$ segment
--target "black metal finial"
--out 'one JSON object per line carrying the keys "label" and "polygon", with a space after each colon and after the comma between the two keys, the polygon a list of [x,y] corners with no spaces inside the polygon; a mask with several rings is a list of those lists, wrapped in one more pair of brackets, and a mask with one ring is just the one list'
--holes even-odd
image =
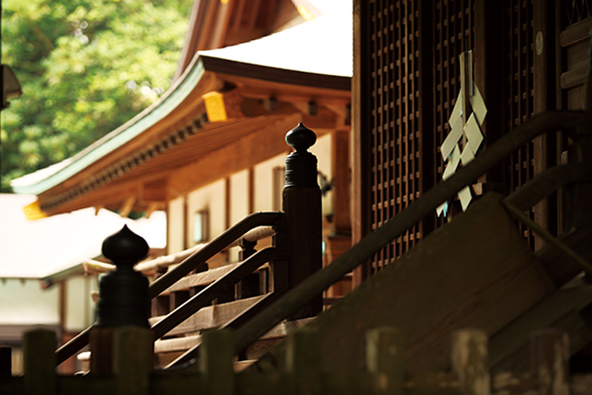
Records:
{"label": "black metal finial", "polygon": [[99,286],[99,299],[97,303],[97,318],[99,326],[110,327],[129,325],[148,327],[149,304],[148,293],[148,279],[137,271],[133,270],[133,266],[148,254],[149,248],[147,242],[141,237],[131,231],[126,225],[120,231],[106,238],[103,243],[102,248],[103,255],[111,260],[116,266],[116,270],[106,274],[101,278]]}
{"label": "black metal finial", "polygon": [[299,122],[298,126],[286,133],[285,142],[296,150],[286,157],[286,179],[285,188],[302,187],[311,187],[318,188],[317,175],[317,158],[311,153],[307,151],[316,141],[316,134]]}
{"label": "black metal finial", "polygon": [[306,151],[310,147],[315,144],[316,140],[316,134],[310,129],[305,126],[300,122],[297,126],[291,130],[286,134],[285,141],[292,147],[297,151]]}

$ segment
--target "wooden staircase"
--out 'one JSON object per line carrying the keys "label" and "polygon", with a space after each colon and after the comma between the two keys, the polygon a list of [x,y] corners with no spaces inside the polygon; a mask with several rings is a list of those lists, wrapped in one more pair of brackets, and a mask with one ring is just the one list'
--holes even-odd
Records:
{"label": "wooden staircase", "polygon": [[[212,326],[232,330],[233,335],[218,350],[225,355],[238,355],[236,382],[250,380],[262,372],[277,386],[283,373],[300,366],[304,379],[326,373],[342,380],[360,375],[369,366],[365,334],[381,327],[397,328],[403,333],[405,350],[402,360],[407,371],[414,373],[425,370],[449,371],[450,333],[460,328],[475,327],[484,330],[492,345],[490,360],[494,369],[519,369],[528,334],[534,329],[555,328],[568,330],[572,340],[571,355],[592,343],[592,286],[575,282],[582,274],[591,275],[592,244],[592,218],[575,210],[567,221],[569,231],[557,239],[521,214],[552,191],[563,187],[569,200],[566,204],[587,214],[592,197],[592,156],[582,154],[592,151],[589,114],[581,112],[553,112],[534,116],[490,147],[468,165],[434,188],[327,266],[292,284],[287,263],[297,251],[300,264],[315,253],[298,251],[284,232],[291,213],[261,213],[241,222],[150,285],[149,296],[167,298],[173,310],[164,318],[154,316],[145,337],[155,336],[159,361],[166,371],[151,375],[144,370],[142,378],[164,386],[166,373],[195,374],[197,364],[202,367],[201,380],[215,380],[216,348],[210,345],[201,353],[199,346],[208,333],[229,333],[225,331],[203,331]],[[561,129],[571,134],[576,154],[573,162],[543,172],[519,190],[505,197],[492,193],[483,196],[464,213],[420,242],[417,246],[366,281],[362,285],[314,319],[302,320],[301,312],[327,288],[401,234],[515,150],[539,135]],[[247,252],[241,264],[203,272],[206,263],[220,248],[238,239],[254,227],[272,225],[275,231],[273,247]],[[316,333],[318,346],[313,372],[292,354],[293,345],[281,343],[254,363],[250,360],[261,356],[258,344],[275,343],[293,329],[305,325]],[[521,222],[543,236],[549,247],[535,253],[531,252],[517,229],[516,222]],[[254,273],[260,276],[256,282],[261,295],[244,295],[234,286]],[[114,338],[114,349],[123,360],[121,344]],[[114,336],[132,336],[124,330],[114,330]],[[381,393],[380,388],[368,387],[368,393]],[[62,347],[57,353],[58,364],[64,352]],[[234,293],[235,300],[227,299]]]}
{"label": "wooden staircase", "polygon": [[[405,347],[404,366],[408,372],[418,372],[426,370],[443,371],[450,369],[450,333],[463,328],[478,328],[486,331],[492,341],[490,360],[493,371],[509,368],[513,371],[519,368],[516,361],[524,364],[523,352],[531,332],[541,328],[560,328],[570,331],[574,353],[592,341],[592,322],[587,323],[581,313],[592,306],[592,286],[581,286],[571,289],[558,288],[552,277],[540,262],[540,258],[529,249],[503,204],[503,197],[494,193],[489,193],[473,204],[469,210],[423,240],[419,245],[373,276],[331,308],[318,316],[309,326],[318,333],[322,359],[322,370],[329,372],[353,372],[365,369],[366,359],[365,333],[379,327],[396,327],[403,333]],[[268,368],[284,370],[287,359],[285,345],[274,350],[258,363],[257,370]],[[586,246],[586,257],[592,257],[592,248]],[[564,258],[561,264],[574,267]]]}

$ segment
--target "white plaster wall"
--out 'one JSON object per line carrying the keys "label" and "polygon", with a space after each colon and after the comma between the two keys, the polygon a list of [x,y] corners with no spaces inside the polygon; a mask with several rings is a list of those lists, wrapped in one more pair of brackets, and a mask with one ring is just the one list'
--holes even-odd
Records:
{"label": "white plaster wall", "polygon": [[59,287],[55,286],[45,290],[41,288],[39,279],[28,279],[24,280],[16,279],[0,279],[0,325],[33,325],[38,324],[51,325],[55,325],[59,324]]}
{"label": "white plaster wall", "polygon": [[190,246],[194,244],[193,238],[194,216],[197,211],[207,210],[209,214],[209,236],[210,240],[216,237],[225,231],[226,217],[225,209],[226,193],[225,180],[220,180],[192,192],[188,196],[188,241]]}
{"label": "white plaster wall", "polygon": [[[318,169],[325,175],[326,175],[329,181],[333,178],[332,159],[332,144],[333,134],[327,134],[317,139],[316,143],[308,150],[311,152],[317,157],[318,163]],[[325,215],[333,213],[333,207],[332,190],[322,198],[322,203],[323,215]]]}
{"label": "white plaster wall", "polygon": [[171,254],[185,250],[184,249],[184,244],[183,240],[184,234],[184,198],[182,197],[170,201],[168,206],[167,231],[167,241],[168,253]]}
{"label": "white plaster wall", "polygon": [[232,226],[246,217],[249,213],[249,170],[244,170],[230,176],[230,225]]}
{"label": "white plaster wall", "polygon": [[285,167],[285,160],[287,153],[285,154],[281,154],[266,161],[260,163],[254,167],[254,206],[255,212],[262,211],[269,211],[273,210],[273,193],[272,189],[273,185],[273,169],[276,167]]}
{"label": "white plaster wall", "polygon": [[95,305],[90,294],[93,290],[97,290],[97,280],[95,276],[75,276],[65,281],[66,291],[66,300],[65,329],[68,331],[79,331],[90,325],[94,320],[94,315]]}
{"label": "white plaster wall", "polygon": [[[232,226],[249,215],[249,198],[250,194],[249,189],[249,170],[244,170],[234,174],[229,178],[230,184],[229,192],[230,194],[230,226]],[[229,250],[229,262],[237,262],[239,259],[239,254],[240,248],[234,247]]]}

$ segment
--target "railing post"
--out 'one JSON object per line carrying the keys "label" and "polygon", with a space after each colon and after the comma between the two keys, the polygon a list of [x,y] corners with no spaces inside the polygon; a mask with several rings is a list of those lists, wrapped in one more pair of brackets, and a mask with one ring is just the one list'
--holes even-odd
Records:
{"label": "railing post", "polygon": [[153,354],[151,345],[153,340],[149,329],[135,326],[116,327],[113,336],[113,372],[116,377],[117,395],[146,395],[150,393],[150,373],[152,369]]}
{"label": "railing post", "polygon": [[[99,285],[99,299],[97,303],[97,324],[91,331],[90,338],[91,360],[91,374],[111,374],[114,370],[114,357],[113,353],[115,328],[127,326],[135,326],[148,332],[146,345],[152,356],[152,338],[148,321],[150,305],[148,295],[148,279],[132,268],[138,261],[146,256],[149,248],[145,240],[124,226],[119,232],[105,239],[102,246],[102,253],[116,265],[116,270],[106,274],[102,278]],[[152,357],[150,357],[150,367],[152,363]]]}
{"label": "railing post", "polygon": [[491,390],[490,385],[490,378],[488,362],[488,339],[485,331],[474,329],[459,330],[454,332],[452,338],[452,364],[459,380],[460,391],[461,395],[489,395]]}
{"label": "railing post", "polygon": [[[283,193],[283,210],[286,215],[290,261],[289,270],[289,288],[293,288],[322,267],[322,241],[321,194],[317,179],[317,158],[311,153],[307,151],[316,141],[315,133],[300,123],[297,127],[288,132],[285,139],[288,144],[296,150],[286,157],[286,182]],[[317,315],[322,309],[322,294],[320,294],[288,319],[298,319]]]}
{"label": "railing post", "polygon": [[24,393],[30,395],[49,395],[57,393],[57,377],[55,369],[55,356],[54,351],[57,345],[56,334],[52,331],[44,329],[37,329],[25,333],[23,342],[24,366]]}
{"label": "railing post", "polygon": [[366,336],[366,351],[367,367],[373,378],[374,394],[400,394],[403,392],[404,382],[403,361],[404,357],[403,352],[403,336],[400,330],[390,327],[380,327],[368,332]]}
{"label": "railing post", "polygon": [[569,371],[569,361],[570,351],[568,334],[562,331],[551,329],[541,330],[532,335],[530,340],[531,354],[531,368],[534,375],[538,381],[538,390],[541,395],[569,395],[570,390],[568,381]]}
{"label": "railing post", "polygon": [[205,394],[230,395],[235,394],[235,386],[233,366],[234,346],[234,331],[227,329],[211,329],[203,332],[202,336],[203,342],[199,361],[200,369],[205,381],[204,386]]}
{"label": "railing post", "polygon": [[0,381],[4,379],[12,376],[12,351],[11,347],[7,346],[0,346]]}
{"label": "railing post", "polygon": [[[259,273],[254,273],[244,278],[235,285],[235,299],[238,300],[258,295],[264,293],[262,290],[261,272]],[[239,252],[239,261],[242,262],[251,256],[256,253],[257,240],[251,241],[244,238],[244,237],[239,240],[238,244],[241,249]]]}
{"label": "railing post", "polygon": [[287,338],[286,365],[289,376],[287,393],[292,394],[305,394],[314,395],[323,393],[322,382],[322,357],[320,347],[320,336],[316,330],[304,326],[303,328],[291,334]]}

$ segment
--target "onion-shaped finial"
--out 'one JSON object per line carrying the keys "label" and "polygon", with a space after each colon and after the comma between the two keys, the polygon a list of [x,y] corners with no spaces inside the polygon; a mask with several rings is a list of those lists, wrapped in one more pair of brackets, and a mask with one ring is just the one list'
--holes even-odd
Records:
{"label": "onion-shaped finial", "polygon": [[291,130],[286,134],[285,141],[292,147],[297,151],[306,151],[310,147],[315,144],[317,138],[315,133],[310,129],[305,126],[300,122],[296,127]]}
{"label": "onion-shaped finial", "polygon": [[118,232],[106,238],[102,245],[102,252],[104,256],[112,261],[116,265],[134,265],[148,254],[149,247],[145,239],[131,231],[125,224],[124,227]]}
{"label": "onion-shaped finial", "polygon": [[148,320],[149,314],[148,279],[140,273],[133,270],[133,266],[140,260],[146,256],[149,250],[147,242],[141,237],[132,231],[125,225],[120,231],[106,238],[102,245],[103,255],[109,259],[116,265],[116,269],[104,275],[99,281],[99,298],[96,311],[98,326],[105,327],[114,327],[130,325],[149,327]]}

